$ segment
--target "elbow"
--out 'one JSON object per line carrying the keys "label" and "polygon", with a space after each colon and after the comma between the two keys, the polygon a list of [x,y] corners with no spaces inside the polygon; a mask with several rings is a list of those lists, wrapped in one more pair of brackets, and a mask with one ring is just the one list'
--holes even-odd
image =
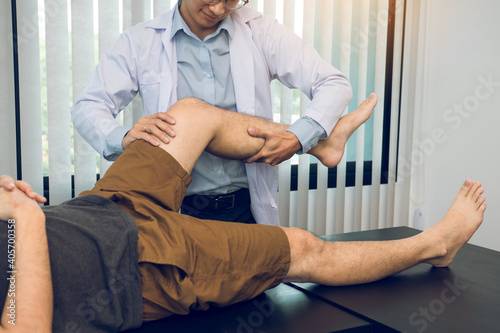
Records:
{"label": "elbow", "polygon": [[353,97],[353,92],[351,84],[348,78],[342,73],[338,71],[335,71],[335,75],[330,76],[327,82],[325,82],[325,85],[330,87],[335,92],[334,94],[335,98],[340,98],[346,106],[352,101]]}
{"label": "elbow", "polygon": [[346,105],[347,105],[351,102],[353,98],[353,94],[352,87],[349,80],[347,78],[346,80],[345,89],[345,93],[344,93],[346,100]]}
{"label": "elbow", "polygon": [[339,79],[340,82],[336,83],[341,87],[343,97],[344,95],[346,100],[346,105],[347,105],[352,101],[353,97],[353,92],[351,84],[348,78],[343,74],[342,74]]}

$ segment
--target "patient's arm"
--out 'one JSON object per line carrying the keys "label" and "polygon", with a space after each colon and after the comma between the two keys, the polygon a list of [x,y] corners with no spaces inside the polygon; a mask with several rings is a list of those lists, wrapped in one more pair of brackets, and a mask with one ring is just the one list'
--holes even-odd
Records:
{"label": "patient's arm", "polygon": [[16,279],[11,281],[2,315],[0,332],[51,332],[52,328],[53,297],[52,290],[52,284],[49,255],[44,215],[37,203],[44,201],[40,196],[36,195],[26,183],[13,181],[10,177],[0,176],[0,220],[8,221],[9,225],[8,231],[15,230],[15,241],[10,248],[0,255],[8,256],[8,251],[15,250],[15,262],[12,271],[17,272],[10,275]]}

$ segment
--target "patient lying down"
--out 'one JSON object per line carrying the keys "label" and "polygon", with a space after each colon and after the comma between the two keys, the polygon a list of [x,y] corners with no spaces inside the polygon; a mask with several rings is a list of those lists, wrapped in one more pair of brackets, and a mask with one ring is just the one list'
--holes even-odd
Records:
{"label": "patient lying down", "polygon": [[[2,272],[8,272],[0,289],[5,300],[0,331],[59,332],[71,331],[94,332],[122,331],[140,326],[143,322],[205,309],[212,305],[223,306],[250,299],[282,282],[311,282],[335,286],[371,282],[394,274],[420,263],[426,263],[439,267],[447,267],[481,224],[486,205],[481,182],[465,181],[444,218],[429,229],[413,237],[391,241],[349,242],[324,242],[304,230],[262,225],[251,225],[200,220],[177,213],[195,163],[204,149],[221,157],[244,160],[254,155],[264,143],[263,139],[247,134],[248,127],[261,131],[284,131],[288,126],[219,109],[194,99],[178,101],[169,111],[176,119],[176,138],[169,143],[155,147],[143,141],[134,141],[90,191],[83,192],[79,197],[57,206],[39,208],[45,199],[35,193],[27,183],[3,175],[0,179],[0,245],[16,254],[13,260],[2,260]],[[359,108],[340,119],[328,138],[308,152],[330,167],[340,162],[348,137],[368,119],[377,100],[373,93]]]}

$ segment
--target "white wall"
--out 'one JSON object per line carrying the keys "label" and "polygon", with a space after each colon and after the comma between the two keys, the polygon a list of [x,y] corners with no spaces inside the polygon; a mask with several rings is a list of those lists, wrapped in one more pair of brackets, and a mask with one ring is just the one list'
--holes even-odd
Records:
{"label": "white wall", "polygon": [[423,182],[424,188],[424,202],[420,205],[423,215],[423,228],[427,228],[442,217],[464,179],[469,178],[482,181],[484,185],[488,206],[483,224],[471,241],[472,243],[500,251],[500,58],[500,1],[494,0],[428,0],[426,52],[424,103],[425,110],[420,110],[424,118],[423,126],[428,131],[424,137],[429,138],[432,130],[440,131],[439,139],[429,144],[427,157],[424,164]]}

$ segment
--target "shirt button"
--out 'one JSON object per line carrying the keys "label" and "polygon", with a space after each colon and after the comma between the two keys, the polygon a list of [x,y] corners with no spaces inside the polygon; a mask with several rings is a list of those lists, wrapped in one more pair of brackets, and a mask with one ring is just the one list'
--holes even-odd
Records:
{"label": "shirt button", "polygon": [[206,75],[207,78],[210,78],[211,76],[210,72],[209,74],[208,72]]}
{"label": "shirt button", "polygon": [[222,169],[218,169],[217,172],[219,174],[223,173],[222,172]]}

